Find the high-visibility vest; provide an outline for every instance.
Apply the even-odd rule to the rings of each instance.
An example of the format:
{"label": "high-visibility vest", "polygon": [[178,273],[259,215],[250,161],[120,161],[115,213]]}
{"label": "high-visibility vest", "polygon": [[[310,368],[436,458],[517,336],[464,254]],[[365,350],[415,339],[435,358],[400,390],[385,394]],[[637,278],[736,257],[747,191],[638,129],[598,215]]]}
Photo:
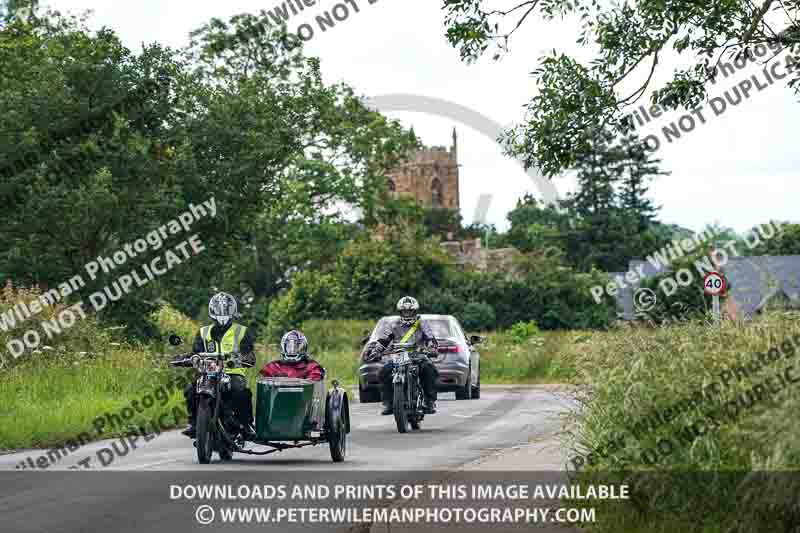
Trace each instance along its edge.
{"label": "high-visibility vest", "polygon": [[413,336],[417,329],[419,325],[419,318],[409,329],[400,340],[399,343],[406,343]]}
{"label": "high-visibility vest", "polygon": [[[237,323],[232,323],[223,336],[219,345],[215,346],[215,352],[223,352],[227,353],[234,352],[239,352],[240,342],[244,335],[247,328]],[[209,342],[212,341],[211,334],[212,325],[201,327],[200,331],[204,344],[205,351],[210,353],[209,346]],[[245,376],[244,368],[226,368],[226,373],[228,374]]]}

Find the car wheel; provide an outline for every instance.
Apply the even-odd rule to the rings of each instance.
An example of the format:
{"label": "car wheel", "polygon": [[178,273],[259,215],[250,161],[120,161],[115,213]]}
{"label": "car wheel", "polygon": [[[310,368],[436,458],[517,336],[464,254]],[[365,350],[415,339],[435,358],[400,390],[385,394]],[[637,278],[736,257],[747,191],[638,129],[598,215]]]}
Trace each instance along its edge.
{"label": "car wheel", "polygon": [[359,385],[359,399],[360,403],[376,403],[381,401],[381,394],[379,389],[375,388],[366,388]]}
{"label": "car wheel", "polygon": [[481,391],[480,382],[480,366],[479,369],[477,377],[477,382],[472,388],[471,399],[480,399],[480,389]]}
{"label": "car wheel", "polygon": [[472,389],[471,368],[469,368],[467,376],[467,381],[465,385],[456,390],[455,394],[456,400],[467,400],[471,398]]}

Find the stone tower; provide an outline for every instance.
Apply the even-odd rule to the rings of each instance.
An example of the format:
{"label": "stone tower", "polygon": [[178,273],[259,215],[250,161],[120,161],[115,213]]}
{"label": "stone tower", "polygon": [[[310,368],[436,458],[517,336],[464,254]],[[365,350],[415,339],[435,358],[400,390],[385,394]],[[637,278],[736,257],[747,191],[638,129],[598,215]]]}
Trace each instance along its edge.
{"label": "stone tower", "polygon": [[458,210],[460,206],[459,197],[459,172],[457,158],[457,134],[454,127],[452,136],[453,142],[449,150],[441,146],[426,147],[410,154],[408,161],[387,173],[387,186],[390,193],[394,195],[414,198],[419,205],[428,208],[445,208]]}

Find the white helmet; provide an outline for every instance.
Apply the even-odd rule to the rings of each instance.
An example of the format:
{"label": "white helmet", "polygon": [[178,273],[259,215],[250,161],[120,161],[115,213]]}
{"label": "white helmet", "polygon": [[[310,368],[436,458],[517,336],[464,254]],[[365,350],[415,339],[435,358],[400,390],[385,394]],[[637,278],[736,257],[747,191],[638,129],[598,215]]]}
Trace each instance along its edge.
{"label": "white helmet", "polygon": [[281,359],[286,362],[293,363],[303,360],[307,355],[308,343],[306,337],[299,331],[295,330],[291,330],[282,337],[280,346],[281,348]]}
{"label": "white helmet", "polygon": [[414,298],[409,296],[403,296],[398,302],[396,307],[399,314],[401,322],[406,325],[410,325],[417,321],[418,317],[419,305],[418,301]]}
{"label": "white helmet", "polygon": [[236,299],[231,295],[225,292],[221,292],[214,295],[210,300],[208,308],[209,317],[219,325],[224,327],[230,323],[234,318],[238,316],[237,305]]}

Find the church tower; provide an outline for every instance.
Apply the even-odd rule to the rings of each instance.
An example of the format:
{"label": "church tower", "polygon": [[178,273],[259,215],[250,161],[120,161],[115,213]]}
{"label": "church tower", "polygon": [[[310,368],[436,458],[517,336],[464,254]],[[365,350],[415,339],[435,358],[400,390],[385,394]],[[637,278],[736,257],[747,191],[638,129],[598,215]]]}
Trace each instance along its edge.
{"label": "church tower", "polygon": [[457,133],[454,127],[452,136],[453,144],[449,150],[442,146],[426,147],[410,154],[408,160],[397,168],[387,172],[387,186],[390,193],[399,196],[414,198],[419,205],[428,208],[460,209],[459,186],[459,166],[457,160]]}

